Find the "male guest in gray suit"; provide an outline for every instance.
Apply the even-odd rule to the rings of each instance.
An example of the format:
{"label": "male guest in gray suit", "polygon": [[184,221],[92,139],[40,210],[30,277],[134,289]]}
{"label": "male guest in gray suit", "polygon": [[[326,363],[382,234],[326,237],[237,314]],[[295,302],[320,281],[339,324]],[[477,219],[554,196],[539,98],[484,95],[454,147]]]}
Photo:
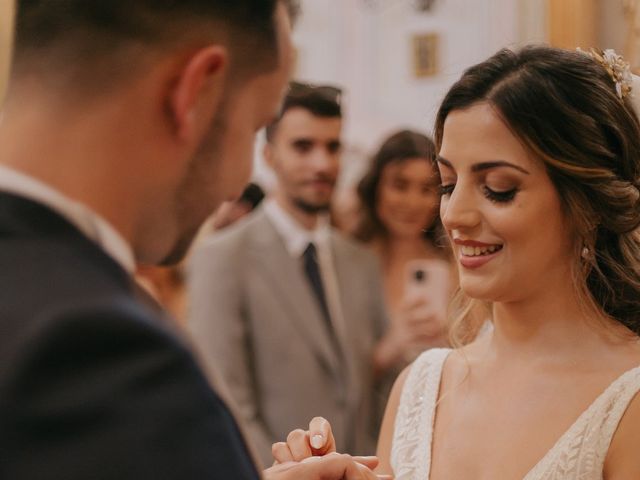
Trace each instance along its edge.
{"label": "male guest in gray suit", "polygon": [[271,461],[272,443],[285,439],[291,430],[306,423],[310,417],[320,415],[331,421],[339,451],[362,454],[374,452],[375,408],[373,350],[385,330],[386,317],[378,267],[374,258],[369,252],[332,229],[329,222],[329,205],[339,169],[342,121],[339,90],[332,88],[293,84],[283,106],[279,119],[268,128],[265,158],[276,174],[278,186],[262,208],[227,231],[215,234],[195,253],[191,271],[192,312],[191,326],[205,358],[224,377],[264,461]]}

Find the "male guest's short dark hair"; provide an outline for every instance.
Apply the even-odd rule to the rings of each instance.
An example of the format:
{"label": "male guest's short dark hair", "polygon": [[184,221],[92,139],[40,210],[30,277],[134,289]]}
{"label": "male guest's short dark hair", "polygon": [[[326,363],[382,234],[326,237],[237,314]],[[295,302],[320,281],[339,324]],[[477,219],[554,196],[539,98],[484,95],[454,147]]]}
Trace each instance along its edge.
{"label": "male guest's short dark hair", "polygon": [[272,141],[280,121],[288,110],[295,108],[301,108],[307,110],[314,116],[330,118],[335,117],[342,117],[341,98],[342,92],[339,88],[331,86],[317,86],[295,82],[291,82],[288,92],[284,100],[278,116],[266,129],[266,137],[268,142]]}
{"label": "male guest's short dark hair", "polygon": [[281,1],[292,10],[295,4],[292,0],[18,0],[14,71],[37,75],[59,83],[62,77],[75,88],[106,88],[126,79],[128,74],[146,68],[140,53],[147,50],[160,53],[168,47],[181,44],[200,46],[210,38],[225,43],[232,52],[230,68],[253,73],[275,69],[278,56],[274,21],[276,4]]}

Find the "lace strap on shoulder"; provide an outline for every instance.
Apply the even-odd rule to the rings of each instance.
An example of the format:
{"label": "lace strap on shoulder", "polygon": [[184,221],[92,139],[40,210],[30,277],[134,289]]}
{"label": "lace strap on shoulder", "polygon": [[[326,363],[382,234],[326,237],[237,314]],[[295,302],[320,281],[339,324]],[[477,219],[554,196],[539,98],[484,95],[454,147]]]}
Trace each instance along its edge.
{"label": "lace strap on shoulder", "polygon": [[598,437],[599,437],[600,448],[597,449],[601,455],[602,466],[603,464],[611,442],[615,433],[624,414],[633,400],[640,391],[640,366],[627,372],[616,381],[602,399],[602,403],[595,413],[596,416],[601,415],[602,421]]}
{"label": "lace strap on shoulder", "polygon": [[427,477],[430,465],[431,440],[434,416],[443,364],[451,349],[432,349],[423,353],[414,363],[411,368],[402,391],[399,407],[396,417],[390,462],[394,470],[396,480],[411,480],[419,478],[423,479]]}
{"label": "lace strap on shoulder", "polygon": [[623,416],[629,405],[640,390],[640,366],[625,373],[609,386],[605,392],[588,408],[547,454],[525,478],[525,480],[557,480],[570,478],[574,479],[601,479],[605,460],[613,437]]}

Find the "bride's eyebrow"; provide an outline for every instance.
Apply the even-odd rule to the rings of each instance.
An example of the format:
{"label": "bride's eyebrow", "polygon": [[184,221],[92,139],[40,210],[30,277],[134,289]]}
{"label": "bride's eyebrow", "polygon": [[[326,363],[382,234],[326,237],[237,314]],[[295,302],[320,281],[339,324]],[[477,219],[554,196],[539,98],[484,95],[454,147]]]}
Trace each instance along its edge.
{"label": "bride's eyebrow", "polygon": [[[525,169],[517,165],[501,160],[496,160],[494,161],[483,162],[475,164],[471,167],[471,171],[475,173],[495,168],[502,167],[512,168],[522,173],[529,175],[530,173]],[[454,169],[454,168],[450,161],[438,155],[436,158],[436,161],[449,168]]]}
{"label": "bride's eyebrow", "polygon": [[527,170],[517,165],[505,161],[499,160],[494,160],[496,161],[482,162],[474,165],[470,168],[474,172],[478,172],[490,169],[501,167],[513,168],[514,169],[528,175],[531,174]]}

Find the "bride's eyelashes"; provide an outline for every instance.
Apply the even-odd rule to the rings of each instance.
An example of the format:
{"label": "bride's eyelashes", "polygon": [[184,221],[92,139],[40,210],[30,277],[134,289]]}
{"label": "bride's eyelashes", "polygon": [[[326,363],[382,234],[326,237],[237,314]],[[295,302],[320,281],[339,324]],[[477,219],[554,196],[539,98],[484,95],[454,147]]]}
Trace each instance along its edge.
{"label": "bride's eyelashes", "polygon": [[[495,203],[508,203],[513,201],[518,192],[518,188],[517,187],[507,190],[494,190],[485,185],[482,188],[484,196],[491,201]],[[453,183],[451,184],[444,184],[440,185],[440,196],[448,196],[452,194],[456,185]]]}
{"label": "bride's eyelashes", "polygon": [[518,192],[518,188],[514,188],[507,190],[502,191],[494,190],[487,186],[483,186],[483,191],[486,198],[493,202],[498,203],[507,203],[512,202]]}

